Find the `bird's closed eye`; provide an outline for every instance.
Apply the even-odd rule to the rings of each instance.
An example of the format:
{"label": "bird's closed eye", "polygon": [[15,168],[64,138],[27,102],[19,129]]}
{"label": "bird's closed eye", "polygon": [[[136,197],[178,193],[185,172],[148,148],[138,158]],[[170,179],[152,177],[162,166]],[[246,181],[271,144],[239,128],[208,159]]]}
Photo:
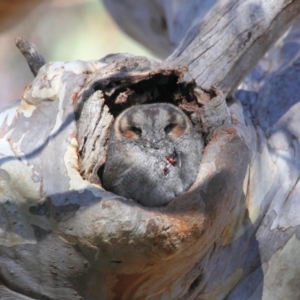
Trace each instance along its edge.
{"label": "bird's closed eye", "polygon": [[131,126],[130,128],[130,132],[131,131],[138,135],[139,136],[141,136],[142,132],[142,131],[139,127]]}
{"label": "bird's closed eye", "polygon": [[172,124],[172,123],[168,125],[164,128],[165,133],[168,134],[173,130],[176,125],[177,124]]}

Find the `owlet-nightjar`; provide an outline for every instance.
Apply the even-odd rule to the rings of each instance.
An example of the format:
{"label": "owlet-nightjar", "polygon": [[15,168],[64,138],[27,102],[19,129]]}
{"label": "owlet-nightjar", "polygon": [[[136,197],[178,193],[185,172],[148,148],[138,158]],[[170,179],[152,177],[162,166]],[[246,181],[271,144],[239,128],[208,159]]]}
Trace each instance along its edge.
{"label": "owlet-nightjar", "polygon": [[107,161],[104,168],[103,177],[103,184],[106,189],[116,194],[132,199],[145,206],[152,207],[166,205],[174,198],[188,189],[195,180],[199,167],[203,146],[203,141],[201,135],[197,133],[187,115],[174,105],[165,103],[150,104],[134,106],[122,112],[115,120],[111,133],[107,154]]}

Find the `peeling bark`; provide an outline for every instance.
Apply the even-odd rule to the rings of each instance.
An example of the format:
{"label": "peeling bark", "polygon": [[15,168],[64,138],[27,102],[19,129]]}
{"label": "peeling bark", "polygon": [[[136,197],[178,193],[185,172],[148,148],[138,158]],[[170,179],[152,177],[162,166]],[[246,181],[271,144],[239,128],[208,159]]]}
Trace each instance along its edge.
{"label": "peeling bark", "polygon": [[[276,40],[284,33],[299,14],[300,6],[299,0],[280,0],[275,2],[271,0],[262,2],[258,0],[237,1],[227,0],[218,0],[167,1],[162,2],[142,0],[136,5],[134,0],[121,1],[117,0],[103,1],[121,28],[127,33],[151,49],[155,53],[164,57],[168,55],[167,61],[179,65],[188,67],[190,74],[202,88],[209,89],[213,84],[222,90],[225,96],[231,93],[236,88],[246,74],[250,72],[258,61]],[[163,19],[166,26],[156,33],[151,21],[156,19],[156,23],[160,24],[156,18]],[[141,26],[133,26],[140,18],[145,19]],[[164,38],[169,42],[169,47],[159,41]],[[152,13],[152,5],[156,7],[157,14]],[[132,23],[128,22],[128,18],[134,21]],[[164,51],[160,50],[162,45],[164,46]]]}
{"label": "peeling bark", "polygon": [[[0,114],[0,273],[0,296],[6,299],[204,299],[298,299],[300,294],[299,283],[299,243],[300,209],[298,201],[299,166],[298,101],[299,53],[298,30],[296,26],[280,44],[276,45],[243,83],[244,90],[238,91],[234,97],[225,98],[253,63],[252,58],[246,59],[243,72],[224,85],[225,95],[215,87],[192,79],[201,72],[191,57],[187,68],[178,64],[178,51],[163,62],[127,55],[110,55],[99,61],[51,63],[42,66],[32,84],[26,88],[21,101],[2,110]],[[197,177],[191,188],[164,207],[149,208],[104,190],[101,185],[101,170],[106,159],[106,148],[110,127],[115,116],[130,105],[151,102],[169,102],[182,108],[191,118],[196,128],[206,136],[206,143]],[[276,29],[289,13],[292,20],[298,11],[299,1],[279,2],[270,8],[273,13],[264,24],[272,23],[271,27],[262,27],[265,32]],[[272,33],[264,44],[257,38],[245,45],[244,51],[229,68],[220,68],[211,75],[212,83],[224,77],[239,64],[242,56],[249,57],[256,46],[260,56],[277,33]],[[208,15],[204,19],[202,28],[194,37],[200,40],[205,36],[204,26],[209,19],[214,29],[222,22]],[[230,37],[239,24],[234,22],[242,16],[237,16],[230,27],[216,31]],[[233,61],[228,52],[234,55],[232,43],[229,48],[219,49],[224,52],[224,61]],[[272,66],[272,56],[277,67],[266,68],[268,61]],[[213,53],[207,57],[211,65],[215,60]],[[234,5],[244,5],[254,2],[245,1]],[[190,57],[181,51],[187,61]],[[219,7],[219,1],[212,11]],[[216,39],[221,37],[215,32]]]}

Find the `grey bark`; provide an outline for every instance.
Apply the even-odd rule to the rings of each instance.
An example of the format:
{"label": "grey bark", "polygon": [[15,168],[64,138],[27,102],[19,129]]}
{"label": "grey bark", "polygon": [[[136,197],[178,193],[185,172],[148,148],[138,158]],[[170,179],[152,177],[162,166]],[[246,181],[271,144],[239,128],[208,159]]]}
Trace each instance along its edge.
{"label": "grey bark", "polygon": [[39,53],[35,46],[24,39],[20,37],[16,37],[16,45],[24,56],[33,75],[36,76],[39,70],[46,62],[42,55]]}
{"label": "grey bark", "polygon": [[[299,241],[300,209],[298,201],[299,163],[298,105],[299,47],[297,26],[269,52],[242,85],[243,89],[225,102],[219,90],[210,85],[217,84],[227,96],[262,54],[299,13],[299,1],[248,1],[218,1],[202,20],[197,12],[189,22],[195,24],[169,59],[161,63],[143,58],[124,55],[110,56],[98,61],[83,62],[49,63],[41,68],[33,82],[25,91],[21,101],[0,112],[0,276],[0,296],[5,299],[221,299],[298,299],[300,295],[299,280]],[[195,183],[189,190],[164,207],[148,208],[103,190],[99,173],[104,162],[109,128],[114,116],[128,106],[162,99],[179,106],[190,115],[195,125],[206,137],[206,144]],[[157,2],[148,1],[156,5],[139,28],[147,27],[148,21],[167,10],[168,25],[175,21],[179,11],[196,11],[194,2],[172,1],[168,10]],[[253,21],[260,24],[247,43],[235,42],[237,29],[247,34],[253,27]],[[207,41],[207,51],[194,46],[202,39]],[[265,12],[264,19],[260,14],[252,16],[247,4],[251,7],[255,4],[255,12]],[[211,38],[215,41],[228,39],[225,44],[212,42],[217,52],[208,46]],[[134,7],[137,14],[141,8],[149,2],[142,1]],[[173,37],[181,27],[174,25],[169,31]],[[161,47],[165,52],[169,51],[167,37]],[[204,56],[205,72],[197,63]],[[234,7],[244,7],[234,17]],[[236,70],[244,59],[241,74]],[[241,17],[252,22],[240,23]],[[206,81],[205,71],[211,75]],[[255,48],[258,54],[251,57]],[[186,31],[177,34],[182,37]]]}
{"label": "grey bark", "polygon": [[[234,90],[249,71],[249,65],[253,68],[266,51],[286,30],[298,14],[300,3],[296,1],[260,1],[256,0],[248,1],[235,1],[227,0],[217,1],[204,0],[200,1],[194,0],[188,2],[184,1],[152,1],[142,0],[137,7],[134,0],[122,1],[117,0],[113,1],[105,0],[103,1],[122,29],[148,47],[156,54],[164,57],[168,55],[167,61],[188,67],[190,75],[205,89],[209,89],[213,85],[218,86],[226,95]],[[153,24],[166,24],[157,32]],[[169,47],[159,41],[163,38],[169,41]],[[134,26],[141,19],[143,19],[142,26]],[[210,10],[204,17],[202,10]],[[155,6],[157,14],[151,14]],[[128,18],[134,21],[128,23]],[[164,51],[159,50],[164,46]],[[164,21],[159,21],[162,17]]]}

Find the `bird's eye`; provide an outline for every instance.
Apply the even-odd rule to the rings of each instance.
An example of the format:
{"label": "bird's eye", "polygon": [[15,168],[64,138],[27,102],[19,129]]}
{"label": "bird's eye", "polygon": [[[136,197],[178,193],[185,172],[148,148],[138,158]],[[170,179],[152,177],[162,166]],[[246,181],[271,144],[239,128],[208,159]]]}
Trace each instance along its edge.
{"label": "bird's eye", "polygon": [[140,128],[133,126],[129,128],[131,129],[130,130],[139,136],[141,136],[142,132],[142,130]]}
{"label": "bird's eye", "polygon": [[176,125],[177,124],[171,124],[167,125],[164,129],[165,133],[168,134],[173,130]]}

